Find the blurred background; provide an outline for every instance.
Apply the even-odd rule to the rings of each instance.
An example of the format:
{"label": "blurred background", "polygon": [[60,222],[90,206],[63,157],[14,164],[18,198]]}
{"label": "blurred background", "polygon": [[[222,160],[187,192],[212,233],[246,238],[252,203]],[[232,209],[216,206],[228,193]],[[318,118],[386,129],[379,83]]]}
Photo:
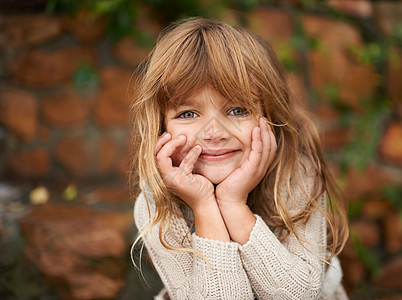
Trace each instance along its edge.
{"label": "blurred background", "polygon": [[[270,42],[287,70],[287,79],[294,94],[310,111],[319,129],[327,158],[348,201],[351,235],[341,257],[344,273],[344,284],[351,299],[402,299],[402,1],[334,0],[321,1],[309,0],[82,0],[0,0],[0,299],[150,299],[161,289],[161,283],[149,265],[143,260],[143,276],[130,264],[129,251],[135,235],[132,213],[133,202],[126,187],[129,155],[129,95],[135,87],[129,85],[133,70],[152,48],[161,29],[173,21],[188,16],[202,16],[218,19],[233,25],[246,27]],[[138,260],[140,249],[136,249],[135,256]]]}

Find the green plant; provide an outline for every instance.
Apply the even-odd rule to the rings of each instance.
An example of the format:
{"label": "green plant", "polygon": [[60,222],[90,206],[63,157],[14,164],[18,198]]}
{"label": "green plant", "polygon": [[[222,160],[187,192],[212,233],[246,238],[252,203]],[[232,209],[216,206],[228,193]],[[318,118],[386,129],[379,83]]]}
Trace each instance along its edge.
{"label": "green plant", "polygon": [[389,185],[382,190],[382,194],[384,195],[391,205],[395,207],[397,209],[402,213],[402,187],[398,185]]}
{"label": "green plant", "polygon": [[99,76],[95,69],[89,64],[87,63],[83,63],[78,66],[78,67],[73,74],[72,79],[74,87],[78,90],[81,91],[90,89],[91,90],[97,89],[99,84]]}
{"label": "green plant", "polygon": [[389,115],[389,106],[386,100],[376,101],[370,100],[372,101],[367,101],[366,107],[368,106],[367,110],[360,114],[356,115],[354,119],[351,119],[351,126],[354,130],[354,136],[344,150],[341,165],[345,172],[350,166],[354,166],[363,171],[369,163],[377,156],[377,146],[382,133],[384,120]]}
{"label": "green plant", "polygon": [[370,276],[371,278],[375,278],[379,275],[381,267],[380,261],[379,260],[376,254],[371,249],[364,246],[359,239],[356,233],[352,232],[350,236],[354,250],[359,258],[369,270]]}

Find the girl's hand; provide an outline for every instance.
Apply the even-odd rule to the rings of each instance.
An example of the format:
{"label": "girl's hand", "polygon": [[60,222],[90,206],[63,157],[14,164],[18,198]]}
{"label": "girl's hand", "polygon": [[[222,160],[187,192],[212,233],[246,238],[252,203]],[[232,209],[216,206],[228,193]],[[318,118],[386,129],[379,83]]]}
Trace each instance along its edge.
{"label": "girl's hand", "polygon": [[246,204],[248,195],[258,184],[262,180],[274,158],[277,148],[275,137],[267,122],[263,118],[259,118],[259,127],[254,128],[252,132],[252,136],[251,151],[248,157],[242,164],[242,165],[231,174],[222,182],[216,187],[216,196],[219,206],[227,204],[231,205],[236,204]]}
{"label": "girl's hand", "polygon": [[171,192],[187,203],[194,212],[204,206],[208,205],[211,201],[215,202],[214,188],[211,182],[203,176],[192,173],[195,164],[202,150],[201,146],[197,145],[192,148],[186,155],[178,167],[174,166],[171,156],[181,147],[185,145],[187,136],[181,135],[173,139],[170,133],[164,133],[158,140],[156,144],[155,157],[158,169],[165,184],[169,190]]}
{"label": "girl's hand", "polygon": [[262,180],[274,158],[277,147],[275,138],[265,119],[260,118],[259,123],[259,127],[253,128],[252,135],[251,152],[246,160],[222,182],[216,188],[216,196],[219,209],[231,239],[239,244],[244,245],[248,240],[256,220],[254,215],[247,205],[247,199],[248,195],[258,184]]}

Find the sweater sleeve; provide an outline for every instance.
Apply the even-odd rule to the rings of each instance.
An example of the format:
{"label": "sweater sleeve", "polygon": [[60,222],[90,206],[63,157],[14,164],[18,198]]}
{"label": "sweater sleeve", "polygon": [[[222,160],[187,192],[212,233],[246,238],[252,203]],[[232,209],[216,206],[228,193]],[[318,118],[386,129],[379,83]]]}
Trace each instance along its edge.
{"label": "sweater sleeve", "polygon": [[[144,236],[143,240],[154,265],[172,300],[179,299],[254,299],[252,290],[246,273],[240,260],[239,247],[238,243],[211,240],[199,237],[195,234],[189,234],[189,229],[184,219],[174,216],[166,235],[166,240],[172,245],[179,248],[190,248],[202,254],[204,258],[198,254],[185,251],[169,250],[162,245],[159,239],[159,225],[154,226],[148,234]],[[136,224],[139,230],[143,230],[149,223],[150,216],[143,192],[136,201],[134,213]],[[155,208],[151,196],[147,196],[151,215],[155,212]]]}
{"label": "sweater sleeve", "polygon": [[[307,223],[296,223],[295,227],[298,237],[291,233],[284,241],[280,242],[277,237],[258,215],[256,223],[252,231],[248,242],[239,248],[242,261],[249,278],[252,287],[258,299],[318,299],[321,295],[321,288],[324,277],[324,264],[321,259],[325,257],[326,241],[326,220],[317,210],[311,216]],[[300,189],[305,191],[294,189],[292,193],[295,203],[289,199],[287,204],[291,215],[297,213],[306,201],[306,192],[312,188],[312,177],[307,176],[308,171],[304,171],[303,185]],[[325,208],[325,195],[319,199],[321,205]]]}

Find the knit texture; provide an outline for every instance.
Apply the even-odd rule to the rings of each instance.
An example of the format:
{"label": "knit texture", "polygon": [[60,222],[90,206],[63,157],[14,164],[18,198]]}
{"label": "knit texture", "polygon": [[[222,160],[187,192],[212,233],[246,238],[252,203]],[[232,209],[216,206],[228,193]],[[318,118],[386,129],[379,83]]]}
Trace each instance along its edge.
{"label": "knit texture", "polygon": [[[317,210],[306,224],[299,223],[295,225],[299,240],[292,234],[282,242],[278,240],[277,236],[266,224],[260,216],[256,215],[256,223],[252,231],[248,242],[244,246],[234,242],[225,242],[207,239],[199,237],[194,233],[190,235],[188,225],[184,219],[174,216],[165,239],[172,245],[179,248],[191,248],[203,254],[207,262],[200,255],[182,251],[168,250],[159,242],[159,225],[154,226],[149,233],[143,240],[155,267],[160,276],[171,299],[258,299],[348,299],[341,284],[342,272],[338,259],[334,258],[328,267],[321,259],[326,255],[326,224],[325,219]],[[300,174],[303,180],[303,187],[295,187],[291,192],[296,203],[289,199],[288,205],[291,214],[298,212],[307,199],[306,192],[311,189],[312,181],[310,170],[300,167]],[[134,211],[135,221],[139,230],[143,230],[150,222],[149,214],[154,215],[155,207],[151,193],[146,191],[150,212],[143,193],[140,194],[136,202]],[[320,198],[320,204],[325,208],[325,197]]]}

